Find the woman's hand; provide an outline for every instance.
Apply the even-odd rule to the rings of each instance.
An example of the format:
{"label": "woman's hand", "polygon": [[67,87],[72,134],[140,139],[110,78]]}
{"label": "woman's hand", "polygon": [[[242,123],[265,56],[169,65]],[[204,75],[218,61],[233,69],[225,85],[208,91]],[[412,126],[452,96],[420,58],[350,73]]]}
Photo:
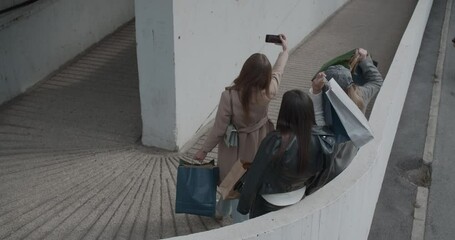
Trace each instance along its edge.
{"label": "woman's hand", "polygon": [[319,94],[322,90],[326,81],[326,76],[324,72],[319,72],[312,81],[312,88],[313,94]]}
{"label": "woman's hand", "polygon": [[281,42],[281,43],[277,45],[281,45],[283,49],[283,52],[288,50],[286,49],[288,48],[286,36],[283,34],[279,34],[279,35]]}
{"label": "woman's hand", "polygon": [[359,55],[359,61],[361,61],[365,59],[367,59],[365,58],[369,55],[368,54],[367,50],[363,49],[364,48],[359,48],[358,47],[357,52]]}
{"label": "woman's hand", "polygon": [[194,155],[194,159],[199,161],[201,162],[206,158],[207,154],[207,152],[206,152],[201,149],[202,150],[200,150]]}

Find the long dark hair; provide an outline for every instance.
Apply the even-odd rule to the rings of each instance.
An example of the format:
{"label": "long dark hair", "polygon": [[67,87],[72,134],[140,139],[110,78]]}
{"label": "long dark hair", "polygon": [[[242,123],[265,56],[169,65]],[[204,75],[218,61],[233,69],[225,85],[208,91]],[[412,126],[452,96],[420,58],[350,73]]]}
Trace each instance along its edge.
{"label": "long dark hair", "polygon": [[267,96],[269,93],[269,87],[271,80],[272,72],[272,68],[270,63],[267,57],[263,54],[259,53],[255,53],[248,58],[243,65],[238,77],[234,80],[234,84],[231,88],[239,91],[241,104],[246,117],[249,118],[249,106],[253,92],[266,89]]}
{"label": "long dark hair", "polygon": [[283,133],[288,133],[293,134],[296,136],[299,147],[298,148],[298,152],[300,160],[299,169],[300,173],[304,171],[305,167],[309,160],[310,152],[311,130],[315,122],[313,103],[309,96],[300,90],[295,89],[285,92],[283,96],[277,122],[277,130]]}

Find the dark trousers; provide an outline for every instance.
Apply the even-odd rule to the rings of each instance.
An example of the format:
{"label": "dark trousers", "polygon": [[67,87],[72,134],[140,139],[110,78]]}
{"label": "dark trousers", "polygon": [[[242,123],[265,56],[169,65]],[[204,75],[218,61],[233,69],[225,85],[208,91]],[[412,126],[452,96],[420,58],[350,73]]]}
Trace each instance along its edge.
{"label": "dark trousers", "polygon": [[277,206],[269,203],[259,194],[257,194],[253,204],[250,211],[250,219],[253,218],[263,215],[270,212],[278,210],[282,208],[284,208],[284,206]]}

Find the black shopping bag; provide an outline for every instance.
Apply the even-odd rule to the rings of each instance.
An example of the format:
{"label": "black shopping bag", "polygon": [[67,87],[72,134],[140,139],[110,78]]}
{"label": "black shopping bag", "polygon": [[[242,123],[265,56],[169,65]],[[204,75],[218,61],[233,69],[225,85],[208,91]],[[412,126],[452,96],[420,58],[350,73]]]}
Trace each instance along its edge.
{"label": "black shopping bag", "polygon": [[205,216],[215,216],[216,200],[216,190],[219,177],[219,168],[216,167],[213,160],[208,163],[202,164],[193,164],[180,160],[180,164],[178,168],[177,177],[176,199],[175,210],[176,213],[184,213]]}

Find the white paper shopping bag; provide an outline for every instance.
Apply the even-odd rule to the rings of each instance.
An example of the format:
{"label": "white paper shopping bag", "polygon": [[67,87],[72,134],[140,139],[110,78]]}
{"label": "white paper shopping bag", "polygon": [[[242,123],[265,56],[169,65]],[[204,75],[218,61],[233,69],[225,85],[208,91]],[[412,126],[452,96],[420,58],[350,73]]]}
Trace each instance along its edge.
{"label": "white paper shopping bag", "polygon": [[332,77],[328,83],[330,87],[325,93],[327,97],[339,118],[346,132],[350,139],[356,147],[360,147],[364,145],[373,139],[373,134],[370,126],[368,121],[365,116],[362,112],[342,89]]}

